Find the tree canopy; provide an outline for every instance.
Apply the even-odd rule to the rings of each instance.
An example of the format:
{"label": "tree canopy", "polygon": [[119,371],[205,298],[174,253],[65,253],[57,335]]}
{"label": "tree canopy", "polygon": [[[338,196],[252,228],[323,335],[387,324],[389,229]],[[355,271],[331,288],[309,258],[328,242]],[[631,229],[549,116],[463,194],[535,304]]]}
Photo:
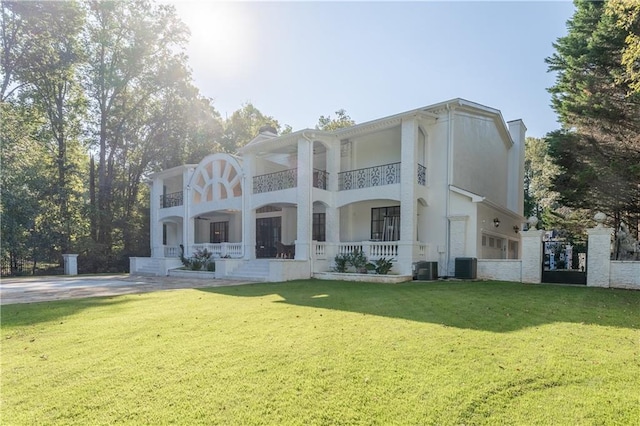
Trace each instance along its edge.
{"label": "tree canopy", "polygon": [[[626,15],[627,6],[617,1],[607,3],[577,0],[575,13],[567,24],[568,34],[558,39],[554,45],[556,52],[547,59],[549,70],[557,73],[556,83],[549,90],[552,96],[552,107],[558,114],[562,128],[547,135],[549,152],[560,172],[553,181],[553,189],[559,193],[559,201],[568,207],[603,211],[613,218],[616,226],[623,219],[636,229],[640,212],[640,196],[638,189],[640,182],[640,94],[637,90],[637,76],[634,72],[636,63],[629,63],[630,55],[634,55],[633,44],[638,30],[637,15]],[[627,5],[637,12],[639,2]]]}

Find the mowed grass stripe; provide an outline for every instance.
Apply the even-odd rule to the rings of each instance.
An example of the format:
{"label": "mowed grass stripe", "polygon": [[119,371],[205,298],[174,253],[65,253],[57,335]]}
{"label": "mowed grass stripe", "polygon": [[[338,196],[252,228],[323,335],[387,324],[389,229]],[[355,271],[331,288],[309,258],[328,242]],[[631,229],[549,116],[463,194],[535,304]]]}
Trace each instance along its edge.
{"label": "mowed grass stripe", "polygon": [[262,284],[6,306],[2,310],[2,424],[498,424],[633,424],[640,416],[639,401],[640,293],[631,291],[487,282],[413,283],[393,285],[306,280],[294,282]]}

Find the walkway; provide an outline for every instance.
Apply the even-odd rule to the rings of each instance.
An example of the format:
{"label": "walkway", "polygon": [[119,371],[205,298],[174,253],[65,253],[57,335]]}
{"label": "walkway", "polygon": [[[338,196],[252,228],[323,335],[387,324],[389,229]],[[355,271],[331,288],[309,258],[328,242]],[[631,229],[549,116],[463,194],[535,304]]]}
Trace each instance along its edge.
{"label": "walkway", "polygon": [[132,276],[125,274],[109,275],[48,276],[13,278],[1,278],[0,283],[0,305],[37,302],[101,296],[108,296],[166,290],[240,285],[250,283],[246,281],[218,280],[209,280],[167,277]]}

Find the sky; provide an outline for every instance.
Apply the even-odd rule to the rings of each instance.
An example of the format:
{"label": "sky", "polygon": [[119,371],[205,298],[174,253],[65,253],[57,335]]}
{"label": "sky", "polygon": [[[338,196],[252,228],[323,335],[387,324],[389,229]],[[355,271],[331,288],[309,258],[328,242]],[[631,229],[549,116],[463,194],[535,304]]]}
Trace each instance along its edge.
{"label": "sky", "polygon": [[335,110],[344,109],[357,124],[456,98],[461,98],[501,110],[504,120],[522,119],[528,129],[527,136],[543,137],[546,133],[559,128],[556,115],[550,106],[550,96],[546,89],[555,83],[555,74],[547,72],[546,58],[554,53],[553,42],[566,34],[566,23],[575,10],[570,1],[501,1],[345,2],[217,2],[178,0],[172,1],[180,17],[190,28],[191,36],[187,51],[195,83],[203,95],[212,99],[214,106],[224,118],[249,101],[262,112],[297,130],[315,127],[321,114],[335,116]]}

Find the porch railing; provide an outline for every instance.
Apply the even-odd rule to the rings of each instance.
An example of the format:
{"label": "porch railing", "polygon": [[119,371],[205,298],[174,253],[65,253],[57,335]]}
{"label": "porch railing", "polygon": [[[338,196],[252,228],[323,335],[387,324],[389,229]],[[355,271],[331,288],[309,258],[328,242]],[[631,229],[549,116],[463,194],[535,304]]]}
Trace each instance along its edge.
{"label": "porch railing", "polygon": [[327,190],[328,178],[328,174],[325,170],[314,169],[313,176],[313,186],[316,188]]}
{"label": "porch railing", "polygon": [[180,248],[177,246],[164,246],[164,257],[166,258],[171,257],[169,258],[179,257],[180,255]]}
{"label": "porch railing", "polygon": [[382,258],[397,258],[398,254],[398,241],[388,242],[366,241],[364,242],[350,242],[338,243],[338,254],[350,254],[357,250],[362,251],[366,255],[369,260],[376,260]]}
{"label": "porch railing", "polygon": [[242,246],[244,245],[241,243],[230,243],[201,243],[192,245],[192,253],[198,250],[203,250],[205,249],[213,253],[213,258],[224,258],[222,257],[238,258],[242,257],[243,253]]}
{"label": "porch railing", "polygon": [[418,164],[417,171],[417,183],[420,185],[425,186],[426,184],[426,167],[420,164]]}
{"label": "porch railing", "polygon": [[339,190],[345,190],[358,189],[386,185],[400,183],[400,178],[401,162],[347,171],[339,173],[338,177],[339,185]]}
{"label": "porch railing", "polygon": [[177,192],[160,195],[160,207],[165,208],[183,205],[183,191]]}
{"label": "porch railing", "polygon": [[254,176],[253,181],[253,193],[256,194],[297,187],[297,168],[290,169],[281,171],[257,176]]}
{"label": "porch railing", "polygon": [[[375,260],[381,258],[392,259],[397,260],[399,252],[399,241],[373,241],[351,242],[346,242],[334,243],[313,241],[313,253],[315,259],[322,260],[333,260],[333,255],[338,254],[345,255],[350,254],[357,250],[362,250],[369,260]],[[413,261],[425,260],[429,253],[429,244],[421,242],[413,242]]]}

